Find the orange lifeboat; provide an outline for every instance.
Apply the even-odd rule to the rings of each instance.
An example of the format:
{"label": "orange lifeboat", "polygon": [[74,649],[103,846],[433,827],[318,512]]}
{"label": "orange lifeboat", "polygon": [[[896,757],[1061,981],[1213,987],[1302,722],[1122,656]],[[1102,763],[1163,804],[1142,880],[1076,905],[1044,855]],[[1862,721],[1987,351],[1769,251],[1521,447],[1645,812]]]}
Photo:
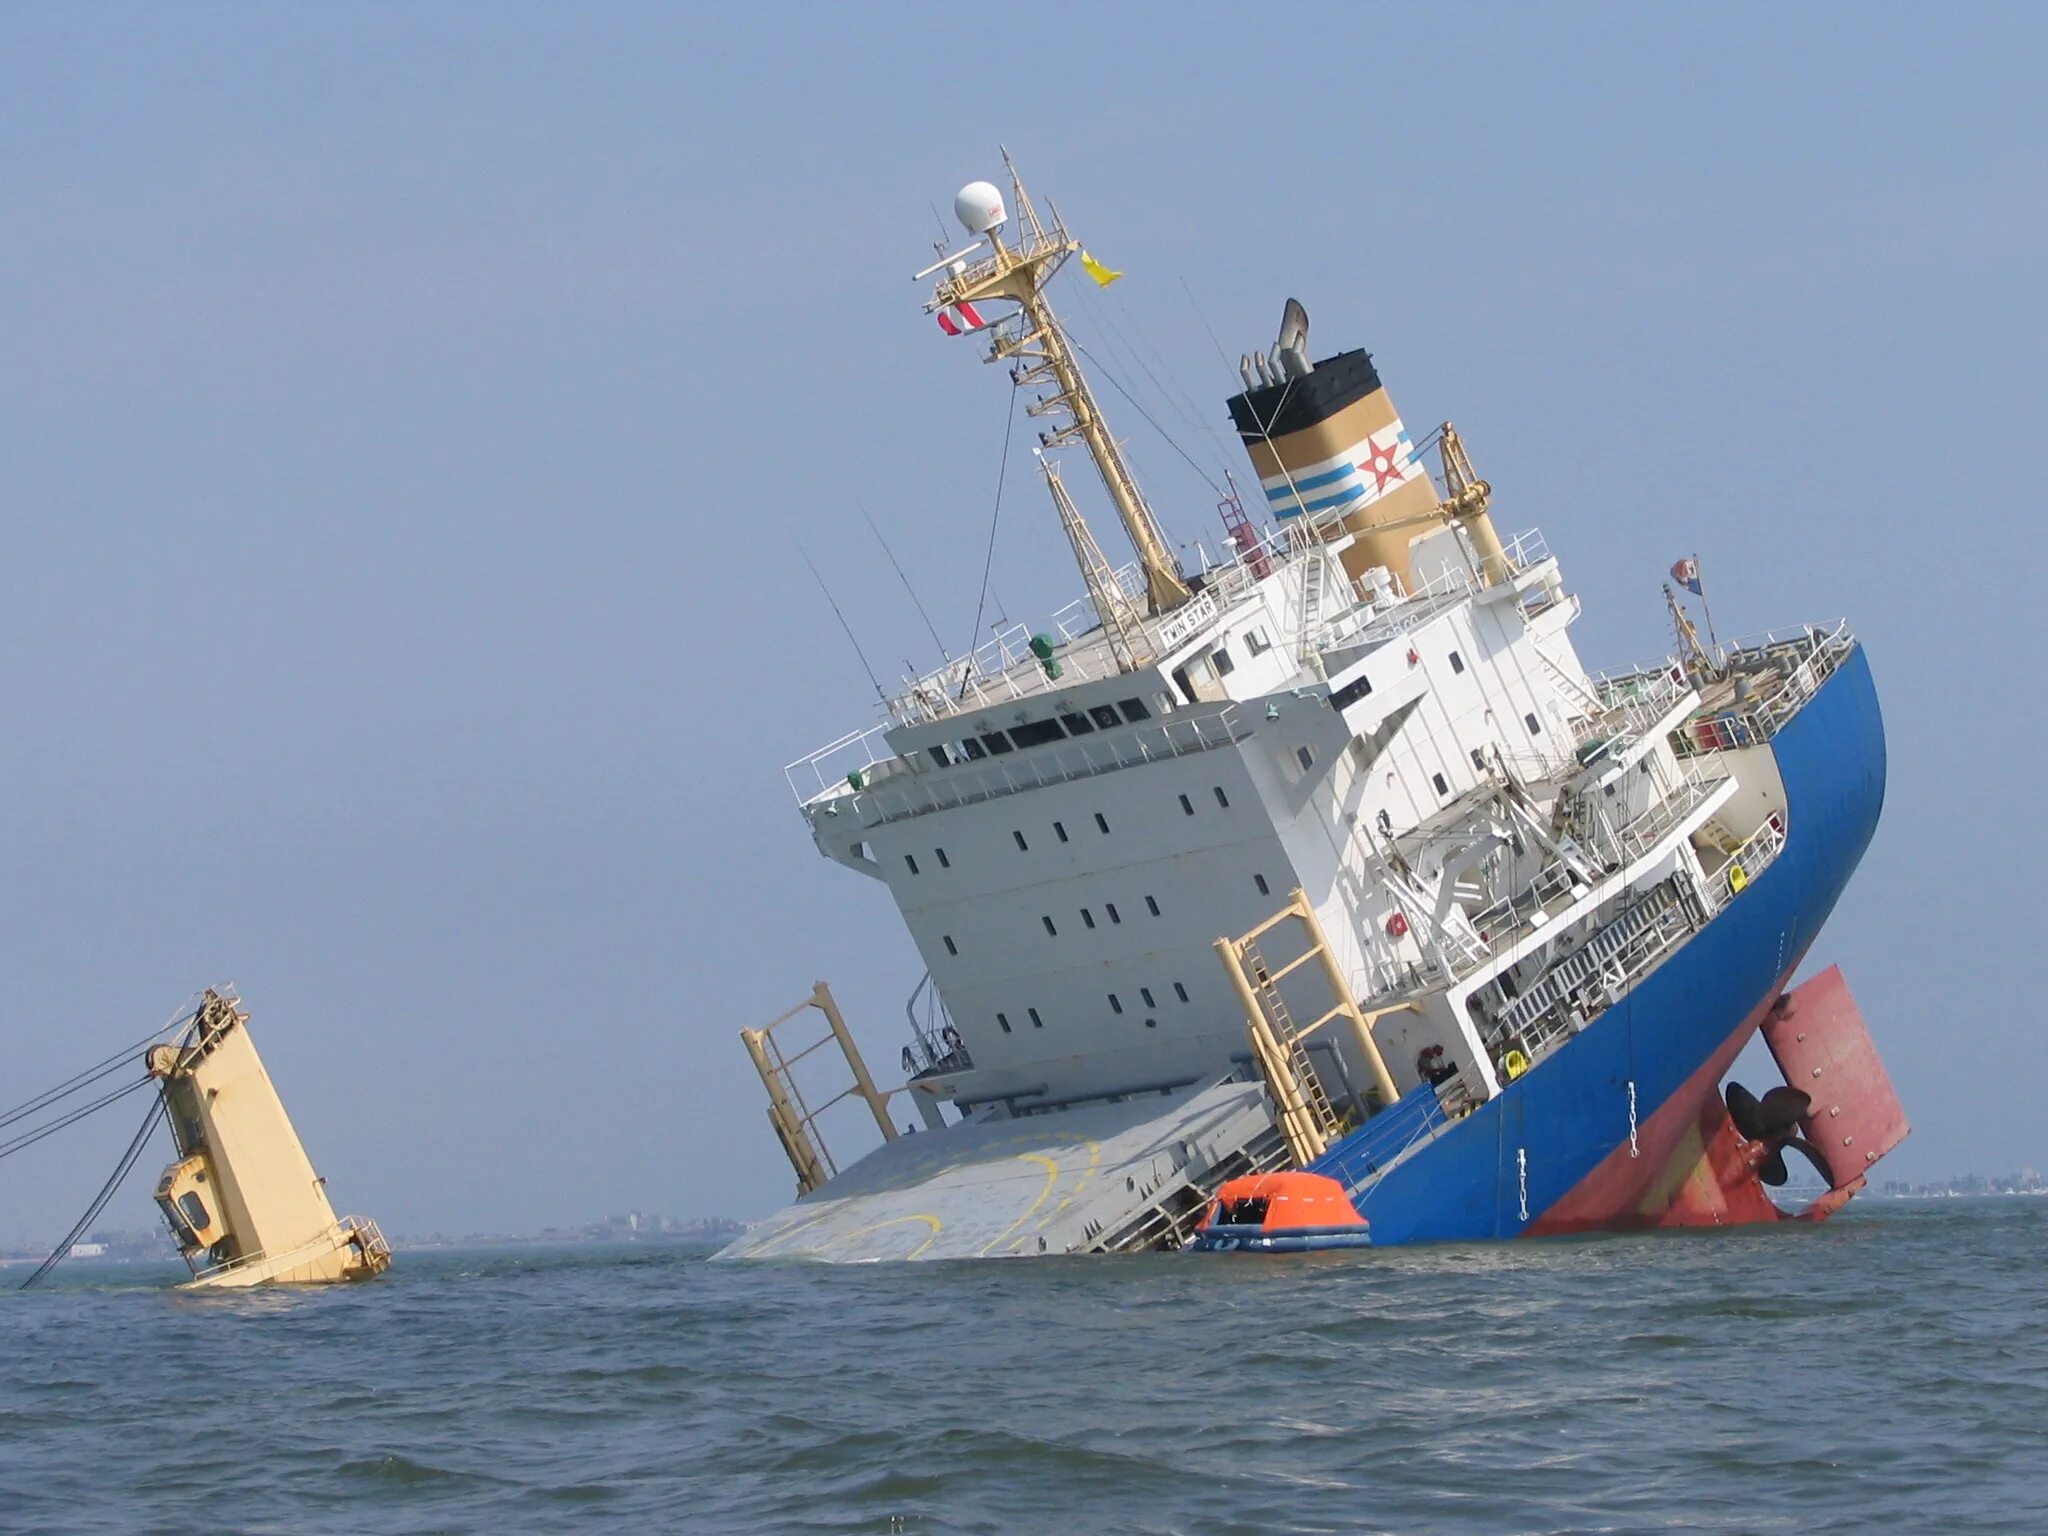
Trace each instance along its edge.
{"label": "orange lifeboat", "polygon": [[1228,1251],[1278,1253],[1366,1247],[1371,1245],[1368,1223],[1357,1213],[1342,1185],[1330,1177],[1304,1172],[1279,1172],[1235,1178],[1223,1183],[1189,1246],[1194,1251],[1219,1252]]}

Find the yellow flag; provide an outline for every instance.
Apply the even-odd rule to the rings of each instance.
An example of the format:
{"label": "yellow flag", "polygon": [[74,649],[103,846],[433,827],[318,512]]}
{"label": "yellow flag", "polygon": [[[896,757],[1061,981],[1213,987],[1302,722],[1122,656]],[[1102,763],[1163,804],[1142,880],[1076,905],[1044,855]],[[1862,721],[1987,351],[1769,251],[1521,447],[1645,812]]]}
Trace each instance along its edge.
{"label": "yellow flag", "polygon": [[1106,287],[1124,275],[1122,271],[1112,269],[1104,265],[1083,249],[1080,253],[1080,261],[1085,271],[1098,285]]}

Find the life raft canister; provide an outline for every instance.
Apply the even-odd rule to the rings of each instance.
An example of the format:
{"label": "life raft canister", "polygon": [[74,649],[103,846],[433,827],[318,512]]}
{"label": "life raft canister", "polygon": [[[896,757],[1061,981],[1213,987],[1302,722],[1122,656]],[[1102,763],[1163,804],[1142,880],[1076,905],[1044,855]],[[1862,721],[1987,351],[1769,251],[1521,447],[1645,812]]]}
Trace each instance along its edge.
{"label": "life raft canister", "polygon": [[1528,1057],[1518,1048],[1511,1048],[1502,1058],[1502,1067],[1509,1080],[1517,1079],[1529,1070],[1530,1064]]}
{"label": "life raft canister", "polygon": [[1748,877],[1742,866],[1738,863],[1730,866],[1728,881],[1729,888],[1731,895],[1742,891],[1748,883]]}

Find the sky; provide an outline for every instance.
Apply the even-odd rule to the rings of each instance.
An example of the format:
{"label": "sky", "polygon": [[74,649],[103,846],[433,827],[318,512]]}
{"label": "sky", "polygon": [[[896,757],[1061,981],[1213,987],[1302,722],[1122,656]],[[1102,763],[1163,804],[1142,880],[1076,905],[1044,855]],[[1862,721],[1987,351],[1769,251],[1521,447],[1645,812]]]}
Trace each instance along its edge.
{"label": "sky", "polygon": [[[1659,584],[1672,559],[1698,552],[1722,638],[1848,615],[1869,649],[1889,728],[1890,795],[1874,845],[1813,954],[1856,986],[1916,1127],[1883,1173],[1907,1178],[2045,1164],[2036,876],[2042,869],[2038,502],[2048,189],[2039,7],[1092,6],[1033,11],[1028,28],[969,27],[959,8],[15,5],[0,10],[0,865],[1,1107],[143,1037],[200,986],[233,980],[288,1107],[338,1203],[399,1233],[526,1232],[624,1210],[765,1215],[791,1188],[737,1035],[831,981],[878,1071],[894,1065],[919,964],[881,889],[815,854],[781,767],[877,716],[865,671],[802,562],[808,552],[885,684],[939,652],[861,513],[869,513],[951,651],[971,640],[1009,401],[1005,380],[921,314],[916,283],[958,186],[999,171],[999,144],[1123,282],[1099,294],[1070,273],[1059,299],[1171,538],[1215,546],[1232,358],[1270,342],[1288,295],[1306,303],[1316,353],[1368,346],[1410,424],[1456,419],[1508,531],[1540,525],[1586,607],[1575,638],[1595,671],[1667,650]],[[0,1166],[0,1243],[54,1239],[98,1187],[134,1128],[124,1104]],[[989,612],[1036,625],[1080,590],[1048,502],[1016,474],[995,527]],[[140,1176],[105,1224],[151,1220]]]}

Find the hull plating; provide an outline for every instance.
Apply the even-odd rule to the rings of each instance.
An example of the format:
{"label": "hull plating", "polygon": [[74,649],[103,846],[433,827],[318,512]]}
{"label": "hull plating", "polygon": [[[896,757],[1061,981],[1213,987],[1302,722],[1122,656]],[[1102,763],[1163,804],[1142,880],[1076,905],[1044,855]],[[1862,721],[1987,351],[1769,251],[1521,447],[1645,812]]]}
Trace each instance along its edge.
{"label": "hull plating", "polygon": [[[1787,797],[1786,843],[1779,856],[1683,948],[1564,1048],[1381,1178],[1344,1179],[1377,1244],[1480,1239],[1660,1224],[1697,1159],[1690,1154],[1704,1105],[1815,939],[1870,841],[1882,803],[1886,771],[1882,724],[1865,653],[1859,645],[1772,743]],[[1346,1143],[1339,1143],[1314,1168],[1340,1175]],[[1635,1146],[1630,1146],[1630,1084],[1634,1084]]]}

